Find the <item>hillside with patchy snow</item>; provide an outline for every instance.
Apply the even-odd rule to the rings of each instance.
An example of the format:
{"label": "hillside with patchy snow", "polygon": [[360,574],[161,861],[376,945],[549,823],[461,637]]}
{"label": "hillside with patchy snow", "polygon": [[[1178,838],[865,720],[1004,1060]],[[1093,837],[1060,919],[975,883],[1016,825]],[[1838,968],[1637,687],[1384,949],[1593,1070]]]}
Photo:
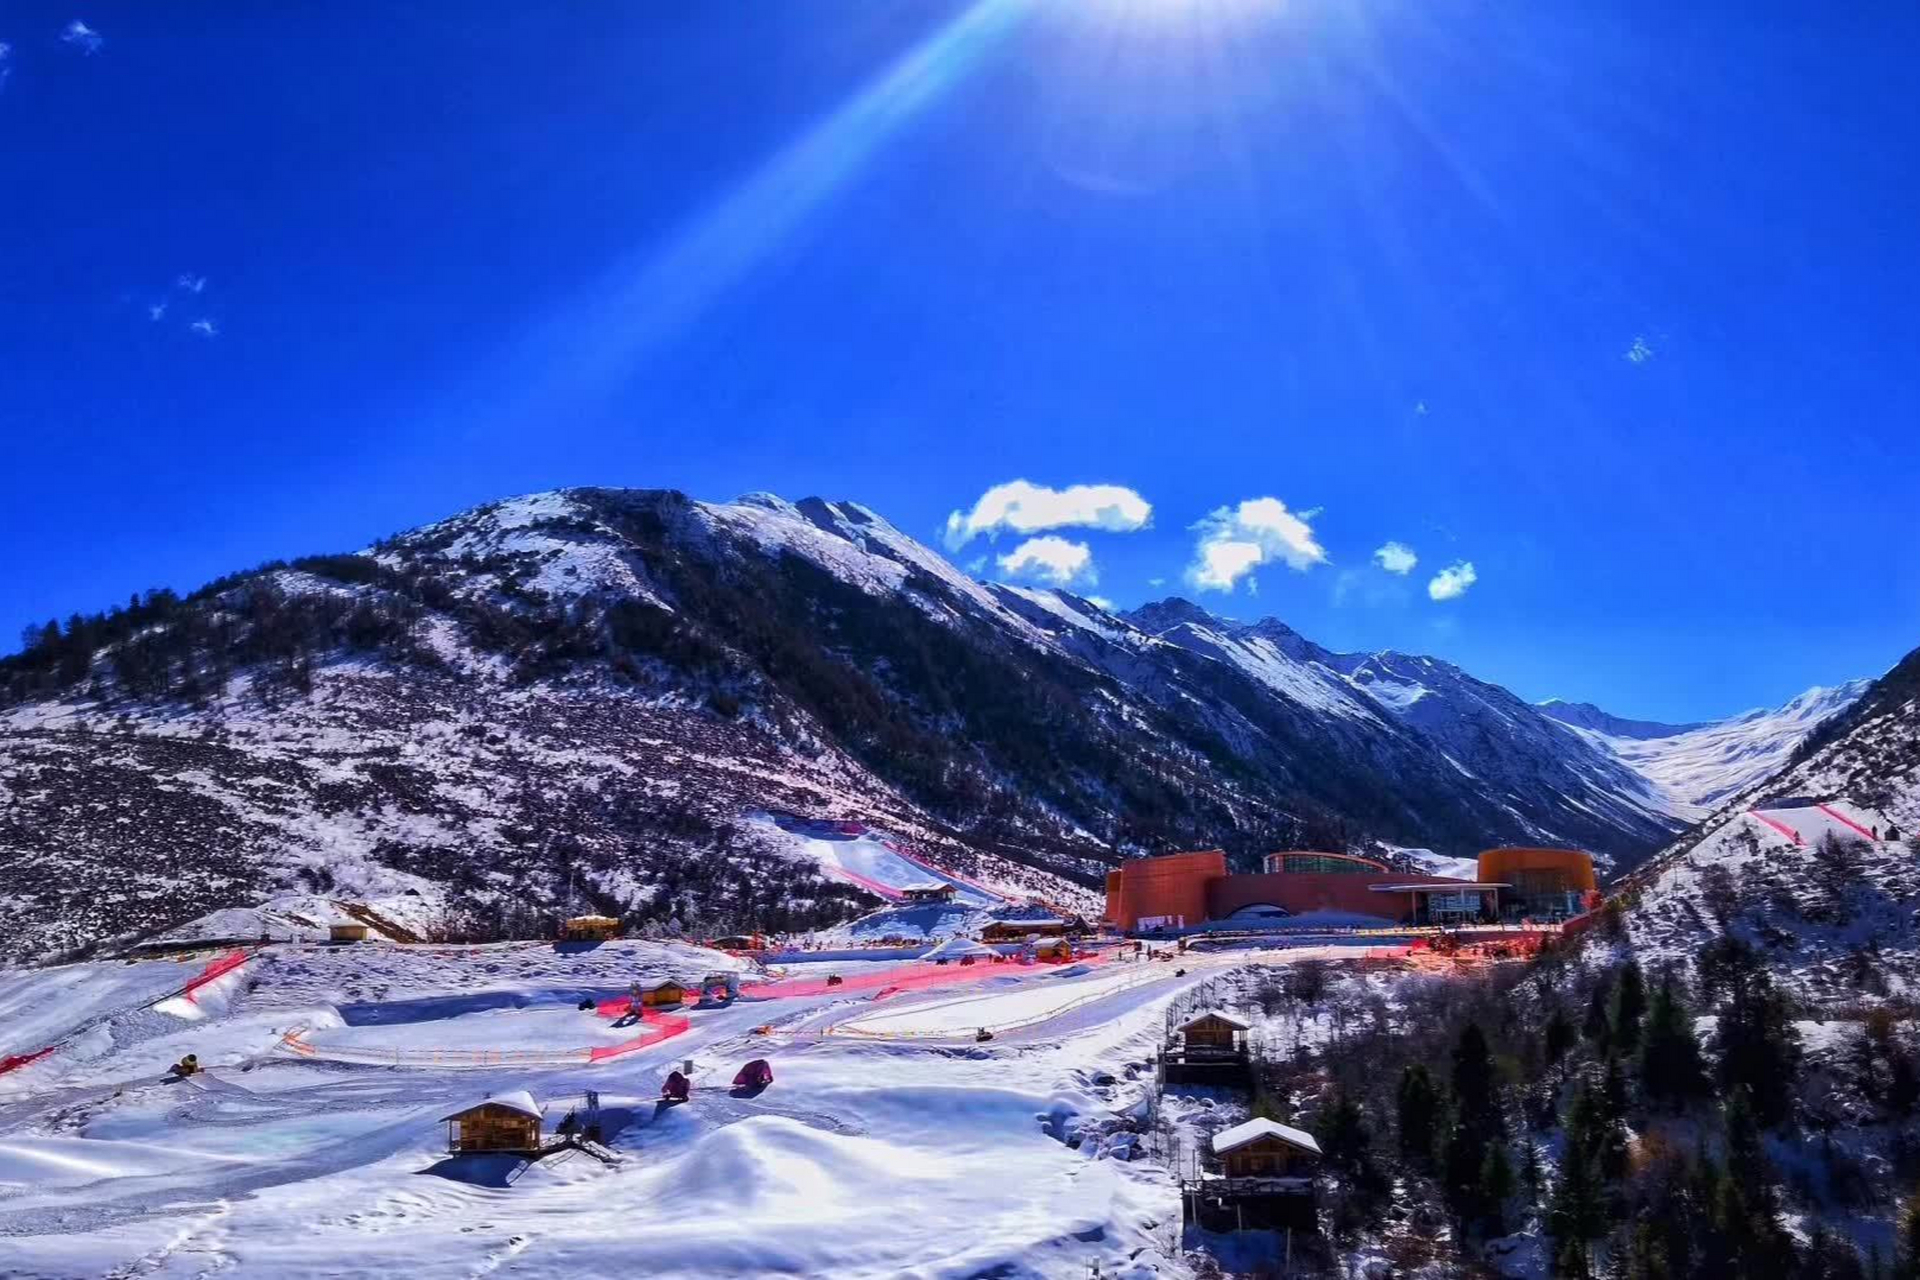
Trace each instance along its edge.
{"label": "hillside with patchy snow", "polygon": [[1274,847],[1379,841],[1459,856],[1502,842],[1579,845],[1630,863],[1679,829],[1639,775],[1602,747],[1501,690],[1431,658],[1330,654],[1273,620],[1243,627],[1176,600],[1118,617],[1075,595],[978,582],[859,504],[758,496],[710,504],[665,491],[580,489],[497,502],[349,554],[316,557],[230,576],[184,598],[165,592],[49,630],[0,667],[0,930],[12,955],[45,954],[296,891],[368,899],[443,890],[446,934],[539,932],[570,904],[623,914],[636,927],[667,930],[812,929],[877,906],[876,896],[747,817],[761,811],[864,823],[995,891],[1090,907],[1105,867],[1128,854],[1217,844],[1244,861]]}
{"label": "hillside with patchy snow", "polygon": [[1729,931],[1759,945],[1777,971],[1803,997],[1824,1003],[1890,997],[1920,1000],[1920,651],[1916,651],[1810,732],[1787,765],[1727,800],[1700,825],[1630,879],[1629,929],[1638,948],[1657,959],[1687,962],[1712,938]]}

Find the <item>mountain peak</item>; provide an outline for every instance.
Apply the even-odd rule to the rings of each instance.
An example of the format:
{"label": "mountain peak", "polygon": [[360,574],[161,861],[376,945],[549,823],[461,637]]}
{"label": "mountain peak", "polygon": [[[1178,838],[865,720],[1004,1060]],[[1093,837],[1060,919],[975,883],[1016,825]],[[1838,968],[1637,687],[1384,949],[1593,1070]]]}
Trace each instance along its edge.
{"label": "mountain peak", "polygon": [[1200,606],[1184,598],[1175,596],[1142,605],[1121,614],[1122,618],[1150,634],[1158,635],[1184,624],[1204,626],[1219,626],[1220,620]]}

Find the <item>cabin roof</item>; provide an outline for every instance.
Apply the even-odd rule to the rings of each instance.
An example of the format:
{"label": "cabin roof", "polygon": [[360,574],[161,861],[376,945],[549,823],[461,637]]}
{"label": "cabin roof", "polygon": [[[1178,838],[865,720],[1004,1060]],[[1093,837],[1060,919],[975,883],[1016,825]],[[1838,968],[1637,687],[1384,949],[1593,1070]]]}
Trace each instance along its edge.
{"label": "cabin roof", "polygon": [[1178,1029],[1184,1031],[1210,1019],[1222,1021],[1239,1030],[1250,1030],[1250,1024],[1242,1019],[1218,1010],[1207,1009],[1199,1011],[1192,1017],[1181,1024]]}
{"label": "cabin roof", "polygon": [[643,983],[642,990],[649,992],[657,991],[670,987],[685,991],[687,984],[672,978],[666,978]]}
{"label": "cabin roof", "polygon": [[909,893],[924,892],[957,891],[953,885],[943,882],[928,881],[901,886],[901,891]]}
{"label": "cabin roof", "polygon": [[619,925],[618,918],[594,914],[590,914],[568,918],[565,923],[569,926],[590,925],[596,926]]}
{"label": "cabin roof", "polygon": [[1256,1118],[1216,1133],[1212,1139],[1212,1148],[1215,1154],[1223,1154],[1263,1138],[1271,1138],[1318,1156],[1321,1152],[1317,1142],[1311,1135],[1302,1130],[1281,1124],[1266,1118]]}
{"label": "cabin roof", "polygon": [[449,1121],[463,1117],[489,1106],[496,1106],[517,1112],[538,1120],[542,1115],[542,1110],[529,1091],[519,1090],[495,1096],[490,1096],[475,1104],[442,1118]]}

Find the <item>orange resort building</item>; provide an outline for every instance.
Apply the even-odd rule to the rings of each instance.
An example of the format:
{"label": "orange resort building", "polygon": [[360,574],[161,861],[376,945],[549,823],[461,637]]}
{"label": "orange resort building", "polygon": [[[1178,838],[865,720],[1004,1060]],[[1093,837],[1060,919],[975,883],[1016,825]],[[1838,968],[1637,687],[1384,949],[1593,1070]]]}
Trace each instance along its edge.
{"label": "orange resort building", "polygon": [[1288,924],[1442,924],[1504,920],[1565,918],[1586,909],[1598,891],[1591,856],[1578,850],[1501,848],[1480,854],[1474,879],[1397,873],[1378,861],[1347,854],[1290,850],[1266,855],[1259,873],[1229,874],[1223,851],[1189,852],[1132,860],[1106,874],[1106,919],[1122,930],[1190,929],[1223,924],[1257,928]]}

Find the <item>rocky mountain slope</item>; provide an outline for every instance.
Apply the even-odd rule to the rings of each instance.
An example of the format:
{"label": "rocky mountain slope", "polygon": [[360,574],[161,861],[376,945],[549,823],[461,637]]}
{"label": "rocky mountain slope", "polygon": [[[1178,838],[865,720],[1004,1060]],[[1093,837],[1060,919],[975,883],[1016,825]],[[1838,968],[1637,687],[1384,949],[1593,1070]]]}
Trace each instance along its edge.
{"label": "rocky mountain slope", "polygon": [[1784,766],[1724,801],[1703,822],[1629,879],[1629,927],[1638,948],[1657,959],[1685,961],[1721,933],[1732,933],[1760,946],[1802,997],[1829,1004],[1887,997],[1920,1000],[1920,650],[1914,652],[1808,735]]}
{"label": "rocky mountain slope", "polygon": [[719,505],[660,491],[581,489],[498,502],[348,555],[323,556],[234,575],[183,598],[156,591],[110,613],[51,627],[0,668],[0,930],[23,955],[151,929],[273,891],[445,894],[448,931],[535,931],[570,899],[661,929],[810,927],[874,904],[741,818],[764,807],[862,821],[1004,891],[1090,905],[1103,867],[1129,853],[1218,844],[1245,858],[1275,846],[1381,841],[1453,854],[1507,841],[1581,845],[1629,862],[1678,830],[1643,780],[1592,741],[1510,695],[1431,658],[1330,654],[1273,620],[1243,627],[1176,600],[1118,617],[1070,594],[979,583],[863,506],[758,495]]}

